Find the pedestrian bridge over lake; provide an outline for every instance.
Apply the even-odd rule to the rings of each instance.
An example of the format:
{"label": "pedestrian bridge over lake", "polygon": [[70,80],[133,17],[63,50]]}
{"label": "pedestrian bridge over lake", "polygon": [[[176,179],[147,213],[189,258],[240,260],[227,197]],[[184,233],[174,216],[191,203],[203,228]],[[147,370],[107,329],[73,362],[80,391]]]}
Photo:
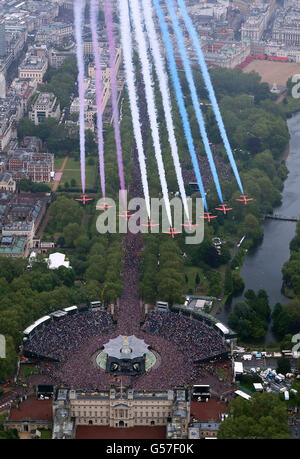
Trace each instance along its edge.
{"label": "pedestrian bridge over lake", "polygon": [[287,216],[280,214],[267,214],[263,216],[266,218],[264,219],[271,219],[276,220],[289,221],[296,222],[300,220],[300,216]]}

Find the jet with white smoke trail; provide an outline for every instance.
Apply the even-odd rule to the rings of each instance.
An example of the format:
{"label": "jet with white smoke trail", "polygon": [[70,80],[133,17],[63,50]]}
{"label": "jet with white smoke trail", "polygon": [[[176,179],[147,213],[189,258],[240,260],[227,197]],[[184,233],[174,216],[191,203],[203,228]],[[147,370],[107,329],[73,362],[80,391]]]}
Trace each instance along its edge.
{"label": "jet with white smoke trail", "polygon": [[[230,145],[225,128],[218,104],[216,98],[214,90],[208,70],[203,53],[196,30],[188,13],[184,0],[177,0],[180,9],[181,15],[186,27],[189,34],[191,38],[197,55],[203,78],[212,106],[220,132],[229,160],[237,181],[239,188],[244,196],[244,191],[236,164]],[[168,4],[173,0],[166,0]]]}
{"label": "jet with white smoke trail", "polygon": [[107,32],[108,42],[109,46],[110,62],[110,72],[111,94],[113,113],[113,118],[115,138],[116,146],[118,167],[120,182],[120,187],[122,191],[125,191],[125,184],[123,162],[123,158],[120,132],[119,123],[118,100],[118,92],[116,76],[116,57],[115,48],[116,48],[114,35],[113,30],[113,25],[111,4],[111,0],[104,0],[104,9],[105,21]]}
{"label": "jet with white smoke trail", "polygon": [[153,0],[161,31],[163,40],[166,48],[166,55],[168,62],[169,68],[174,89],[176,94],[176,98],[183,124],[184,131],[196,178],[205,209],[208,210],[206,199],[205,190],[203,184],[200,170],[196,154],[190,125],[187,111],[185,106],[183,93],[180,80],[176,66],[176,62],[172,42],[166,21],[159,0]]}
{"label": "jet with white smoke trail", "polygon": [[137,148],[142,183],[148,217],[150,220],[151,214],[150,201],[146,167],[140,119],[138,105],[138,100],[135,82],[135,76],[132,58],[132,46],[131,29],[128,4],[126,0],[119,0],[120,24],[121,39],[123,58],[128,92],[131,111],[134,135]]}
{"label": "jet with white smoke trail", "polygon": [[82,193],[85,194],[85,87],[84,80],[85,76],[82,33],[83,27],[83,19],[85,8],[85,0],[74,0],[74,14],[75,30],[76,48],[76,52],[78,71],[78,80],[79,102],[79,124],[80,146],[81,177]]}
{"label": "jet with white smoke trail", "polygon": [[173,121],[171,103],[168,85],[168,79],[161,53],[153,19],[151,0],[143,0],[143,6],[144,18],[151,50],[153,57],[160,88],[166,121],[170,146],[174,164],[178,184],[187,218],[189,221],[189,213],[186,194],[182,174],[178,152],[178,150]]}
{"label": "jet with white smoke trail", "polygon": [[139,2],[138,0],[129,0],[131,15],[132,16],[139,56],[141,61],[142,72],[145,86],[145,92],[148,112],[154,148],[162,191],[163,196],[170,227],[172,227],[172,220],[170,204],[164,166],[162,157],[159,132],[155,102],[153,83],[150,64],[147,52],[146,42],[142,24],[141,14]]}
{"label": "jet with white smoke trail", "polygon": [[90,22],[92,38],[94,58],[95,68],[95,81],[96,93],[97,115],[97,129],[98,145],[99,165],[100,181],[101,185],[102,197],[105,198],[105,179],[104,156],[103,124],[102,115],[103,103],[103,94],[102,75],[99,48],[97,29],[97,20],[99,12],[98,0],[91,0],[90,7]]}
{"label": "jet with white smoke trail", "polygon": [[171,18],[172,24],[175,34],[178,47],[181,57],[190,91],[193,105],[199,127],[205,150],[207,156],[214,181],[220,201],[223,203],[223,198],[218,176],[209,142],[204,120],[200,106],[191,66],[184,42],[184,38],[174,7],[173,0],[169,0],[167,4],[168,11]]}

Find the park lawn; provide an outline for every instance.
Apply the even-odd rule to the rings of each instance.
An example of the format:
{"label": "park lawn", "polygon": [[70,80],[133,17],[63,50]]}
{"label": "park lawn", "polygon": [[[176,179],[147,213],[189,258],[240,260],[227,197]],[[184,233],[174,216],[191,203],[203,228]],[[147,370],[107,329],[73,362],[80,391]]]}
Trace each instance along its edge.
{"label": "park lawn", "polygon": [[41,435],[40,439],[52,439],[52,431],[50,430],[40,429]]}
{"label": "park lawn", "polygon": [[201,268],[193,266],[185,266],[184,269],[184,274],[186,274],[188,278],[188,283],[186,284],[185,282],[185,292],[183,293],[188,293],[192,290],[194,294],[195,292],[196,284],[195,280],[198,272],[200,278],[200,282],[198,286],[198,294],[204,295],[204,297],[207,293],[209,288],[209,284],[208,280],[204,278],[204,274]]}
{"label": "park lawn", "polygon": [[55,171],[59,171],[60,170],[63,163],[64,159],[63,157],[55,157],[54,160],[54,167]]}
{"label": "park lawn", "polygon": [[79,158],[77,159],[78,158],[69,157],[66,165],[66,169],[80,169],[80,162]]}
{"label": "park lawn", "polygon": [[[61,181],[61,184],[65,184],[67,181],[70,185],[71,180],[74,179],[76,180],[76,184],[77,186],[81,184],[81,174],[80,169],[76,170],[70,170],[67,168],[65,168],[63,174]],[[90,167],[91,168],[86,168],[86,185],[89,186],[93,186],[95,181],[95,177],[96,171]]]}
{"label": "park lawn", "polygon": [[38,371],[36,367],[25,367],[24,370],[24,377],[27,377],[33,374],[39,373],[38,372]]}
{"label": "park lawn", "polygon": [[[80,169],[80,159],[78,158],[69,157],[66,165],[66,169]],[[86,161],[86,169],[97,169],[98,167],[96,158],[92,158],[94,159],[94,163],[93,165],[89,165],[88,162],[89,158],[87,156]]]}
{"label": "park lawn", "polygon": [[[61,183],[63,186],[67,181],[70,185],[70,180],[75,179],[76,183],[77,186],[81,184],[81,180],[80,163],[79,159],[75,158],[69,157],[62,176]],[[95,176],[98,170],[96,165],[89,166],[86,162],[86,186],[93,186],[95,181]]]}

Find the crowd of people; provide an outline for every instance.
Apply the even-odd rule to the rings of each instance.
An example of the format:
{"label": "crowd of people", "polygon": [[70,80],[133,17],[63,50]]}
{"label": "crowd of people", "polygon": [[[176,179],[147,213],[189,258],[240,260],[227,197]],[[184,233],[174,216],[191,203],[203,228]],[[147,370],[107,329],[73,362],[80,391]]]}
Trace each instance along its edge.
{"label": "crowd of people", "polygon": [[[51,362],[41,361],[40,366],[41,374],[33,378],[41,383],[42,381],[56,385],[66,385],[79,389],[93,390],[102,388],[107,390],[112,382],[113,375],[107,373],[96,364],[96,357],[103,347],[105,343],[121,334],[134,334],[145,341],[148,345],[159,357],[159,365],[156,365],[145,374],[138,376],[124,376],[122,381],[124,385],[128,384],[137,389],[166,389],[178,385],[191,384],[200,378],[204,372],[200,365],[195,364],[195,360],[210,357],[225,351],[221,337],[211,328],[201,322],[197,323],[192,320],[171,312],[166,313],[155,311],[149,313],[143,326],[140,329],[134,310],[130,310],[131,302],[126,302],[124,297],[117,326],[113,324],[111,317],[106,311],[92,310],[77,313],[49,322],[29,340],[24,345],[25,350],[37,356],[55,360]],[[132,323],[133,327],[129,331],[127,327]]]}
{"label": "crowd of people", "polygon": [[[116,312],[117,326],[113,322],[111,316],[105,311],[92,311],[78,312],[50,322],[24,345],[26,350],[41,357],[51,358],[53,362],[41,361],[40,366],[40,374],[31,376],[31,384],[47,383],[57,385],[65,385],[78,389],[88,390],[107,389],[112,385],[113,375],[107,373],[96,364],[96,357],[106,343],[119,335],[135,335],[145,341],[157,356],[157,364],[144,374],[137,376],[122,376],[123,386],[129,385],[137,390],[164,390],[180,385],[199,383],[206,370],[194,361],[220,354],[226,351],[221,338],[214,329],[201,322],[197,322],[172,312],[165,313],[154,311],[149,313],[142,327],[142,305],[138,293],[140,254],[143,248],[142,235],[128,232],[125,238],[123,292],[117,303]],[[136,197],[143,196],[136,147],[133,150],[131,194]],[[145,144],[148,131],[145,125],[146,116],[141,116],[144,139]],[[141,96],[141,114],[146,113],[146,107]]]}
{"label": "crowd of people", "polygon": [[145,324],[143,326],[144,331],[163,337],[169,342],[174,343],[178,349],[185,353],[188,351],[190,358],[195,361],[213,357],[227,351],[223,344],[222,337],[211,327],[201,321],[197,322],[191,319],[185,317],[179,314],[167,312],[153,311],[147,317]]}
{"label": "crowd of people", "polygon": [[24,351],[40,358],[46,358],[61,361],[65,359],[69,354],[74,352],[78,348],[85,344],[88,338],[92,336],[105,334],[114,328],[111,316],[106,311],[94,310],[91,309],[86,311],[70,315],[65,316],[57,320],[52,320],[47,323],[46,326],[36,332],[24,345]]}
{"label": "crowd of people", "polygon": [[[197,151],[197,157],[199,165],[201,171],[201,175],[204,187],[207,191],[211,186],[214,186],[214,182],[209,163],[207,156],[200,155]],[[233,177],[232,171],[229,162],[225,162],[219,154],[214,154],[214,160],[218,175],[220,181],[231,181]],[[183,164],[183,177],[185,185],[191,182],[196,183],[196,178],[195,173],[193,168]]]}

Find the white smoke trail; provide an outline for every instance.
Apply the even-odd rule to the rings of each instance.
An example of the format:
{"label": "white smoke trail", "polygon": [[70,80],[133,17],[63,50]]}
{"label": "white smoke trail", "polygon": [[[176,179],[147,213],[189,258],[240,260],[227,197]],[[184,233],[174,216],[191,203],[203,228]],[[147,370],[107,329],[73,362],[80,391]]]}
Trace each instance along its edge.
{"label": "white smoke trail", "polygon": [[168,219],[171,227],[172,225],[172,219],[167,184],[165,174],[164,166],[162,158],[157,117],[151,69],[148,57],[145,37],[142,26],[140,7],[138,0],[129,0],[130,7],[135,31],[136,40],[138,48],[138,52],[141,60],[143,77],[145,86],[145,92],[148,112],[152,134],[153,143],[158,167],[160,181]]}
{"label": "white smoke trail", "polygon": [[75,0],[74,5],[75,39],[76,37],[76,51],[78,71],[78,80],[79,102],[79,119],[80,147],[81,177],[82,189],[83,195],[85,192],[85,99],[85,93],[84,80],[85,74],[84,69],[83,46],[82,34],[83,26],[83,18],[85,6],[85,0]]}
{"label": "white smoke trail", "polygon": [[155,67],[159,83],[167,126],[169,140],[178,184],[187,218],[189,221],[189,213],[186,194],[182,174],[178,152],[177,141],[176,141],[174,125],[172,116],[172,112],[170,96],[168,85],[168,79],[161,53],[153,19],[153,14],[151,0],[143,0],[143,9],[146,27],[148,35],[150,46],[154,60]]}
{"label": "white smoke trail", "polygon": [[120,22],[121,40],[123,56],[126,78],[126,82],[128,90],[132,119],[134,133],[138,154],[142,183],[146,205],[146,208],[149,219],[151,215],[149,191],[143,143],[138,105],[137,100],[138,101],[135,83],[134,70],[132,59],[132,47],[131,30],[128,5],[127,0],[119,0]]}

